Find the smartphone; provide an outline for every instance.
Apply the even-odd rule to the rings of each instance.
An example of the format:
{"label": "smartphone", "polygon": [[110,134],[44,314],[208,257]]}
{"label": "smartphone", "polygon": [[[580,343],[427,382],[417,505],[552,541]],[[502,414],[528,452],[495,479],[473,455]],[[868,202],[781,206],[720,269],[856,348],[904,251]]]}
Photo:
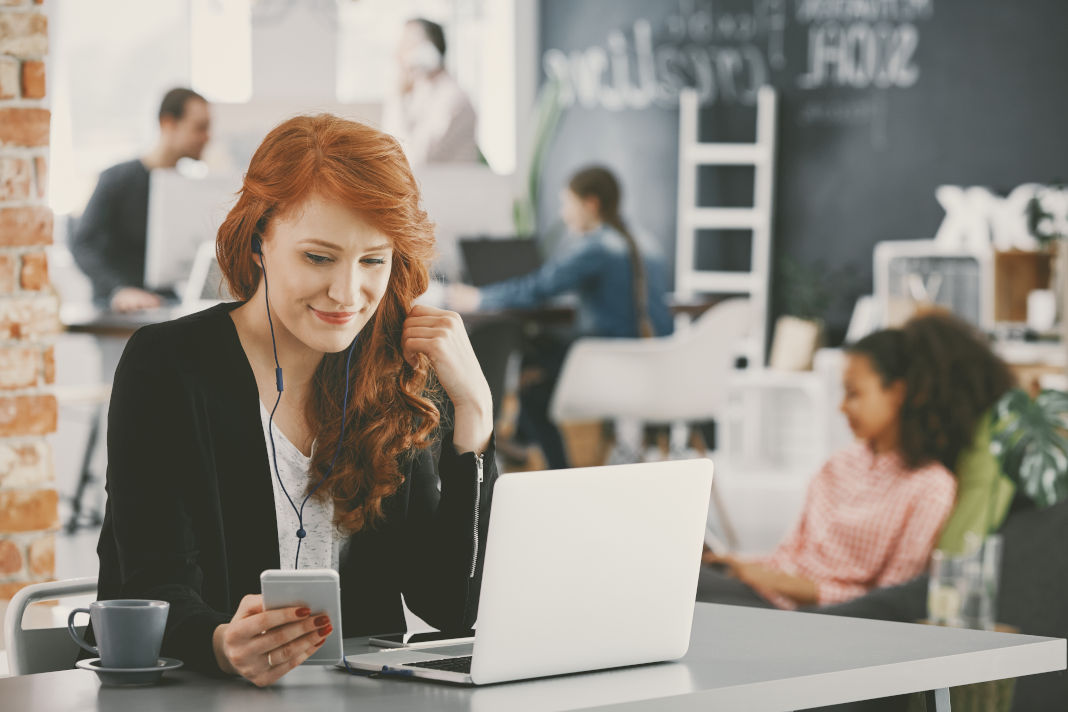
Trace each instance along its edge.
{"label": "smartphone", "polygon": [[333,629],[325,641],[303,664],[320,665],[333,665],[338,663],[343,656],[340,596],[340,582],[338,573],[331,569],[277,570],[263,570],[260,578],[265,610],[298,606],[305,606],[311,609],[312,616],[325,614],[329,616]]}
{"label": "smartphone", "polygon": [[457,633],[447,633],[440,631],[429,631],[417,633],[408,632],[374,636],[369,639],[370,645],[389,648],[414,648],[438,645],[445,642],[458,644],[472,642],[474,638],[474,629]]}

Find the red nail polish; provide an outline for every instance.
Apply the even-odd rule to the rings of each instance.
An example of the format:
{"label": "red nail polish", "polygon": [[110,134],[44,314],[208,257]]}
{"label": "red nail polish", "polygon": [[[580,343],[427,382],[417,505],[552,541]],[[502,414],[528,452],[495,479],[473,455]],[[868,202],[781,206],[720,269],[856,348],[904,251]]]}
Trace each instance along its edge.
{"label": "red nail polish", "polygon": [[329,617],[325,615],[320,615],[315,619],[314,623],[317,627],[321,627],[329,624]]}
{"label": "red nail polish", "polygon": [[296,610],[296,615],[300,618],[308,617],[310,614],[310,608],[305,607],[301,607]]}
{"label": "red nail polish", "polygon": [[325,638],[333,631],[332,625],[328,625],[318,630],[319,634]]}

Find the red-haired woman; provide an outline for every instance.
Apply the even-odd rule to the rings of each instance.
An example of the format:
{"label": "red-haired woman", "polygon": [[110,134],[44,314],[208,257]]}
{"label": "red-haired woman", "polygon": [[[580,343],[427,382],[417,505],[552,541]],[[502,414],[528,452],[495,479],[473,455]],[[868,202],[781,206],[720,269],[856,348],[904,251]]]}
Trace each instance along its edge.
{"label": "red-haired woman", "polygon": [[218,259],[232,294],[241,300],[139,331],[131,338],[116,373],[109,420],[108,504],[99,544],[99,598],[157,598],[171,602],[162,651],[197,669],[241,675],[259,685],[272,683],[307,658],[341,621],[324,620],[301,607],[264,611],[258,577],[264,569],[332,567],[340,572],[345,636],[405,629],[401,595],[414,612],[439,629],[457,631],[471,627],[477,607],[494,467],[490,392],[457,314],[412,303],[426,289],[434,236],[407,161],[393,138],[357,123],[324,115],[289,119],[269,133],[252,158],[239,198],[218,232]]}

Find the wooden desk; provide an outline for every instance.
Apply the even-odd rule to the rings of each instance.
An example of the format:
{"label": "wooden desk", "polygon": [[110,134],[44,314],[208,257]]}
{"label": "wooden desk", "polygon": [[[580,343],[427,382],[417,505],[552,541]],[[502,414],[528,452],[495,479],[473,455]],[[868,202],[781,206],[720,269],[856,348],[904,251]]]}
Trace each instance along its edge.
{"label": "wooden desk", "polygon": [[[939,712],[949,711],[948,687],[1066,669],[1066,640],[708,604],[697,604],[690,649],[682,661],[474,688],[407,680],[355,677],[331,668],[308,667],[296,670],[273,687],[260,689],[238,679],[217,679],[182,670],[167,675],[160,686],[128,689],[101,687],[94,673],[78,670],[0,679],[0,696],[5,709],[44,712],[55,710],[106,710],[110,712],[240,710],[271,711],[360,709],[370,711],[525,712],[590,708],[631,711],[736,710],[777,712],[929,690]],[[365,638],[345,641],[349,653],[367,650]]]}

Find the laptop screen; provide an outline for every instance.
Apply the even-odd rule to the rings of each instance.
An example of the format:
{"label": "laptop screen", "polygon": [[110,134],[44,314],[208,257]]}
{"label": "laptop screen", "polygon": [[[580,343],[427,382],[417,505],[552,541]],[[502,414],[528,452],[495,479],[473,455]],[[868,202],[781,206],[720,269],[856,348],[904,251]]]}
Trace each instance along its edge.
{"label": "laptop screen", "polygon": [[490,237],[461,238],[459,242],[463,261],[466,281],[472,285],[478,287],[532,272],[541,267],[542,259],[537,240],[529,237],[496,238]]}
{"label": "laptop screen", "polygon": [[206,301],[218,300],[225,301],[232,299],[227,288],[221,269],[217,261],[213,259],[209,263],[207,276],[202,285],[200,291],[200,299]]}

